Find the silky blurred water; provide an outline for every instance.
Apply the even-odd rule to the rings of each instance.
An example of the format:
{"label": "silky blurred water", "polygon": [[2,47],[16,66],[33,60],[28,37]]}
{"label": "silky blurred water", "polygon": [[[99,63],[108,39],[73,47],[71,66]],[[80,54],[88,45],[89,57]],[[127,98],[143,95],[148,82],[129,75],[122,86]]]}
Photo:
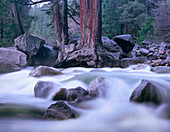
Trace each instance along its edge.
{"label": "silky blurred water", "polygon": [[37,78],[27,76],[34,69],[31,67],[29,67],[20,71],[11,73],[4,74],[0,74],[0,105],[3,109],[3,104],[7,104],[9,106],[15,107],[15,105],[24,107],[33,108],[44,111],[53,103],[56,101],[52,101],[50,96],[48,99],[34,98],[34,87],[36,83],[40,80],[45,81],[51,81],[55,83],[55,87],[54,91],[56,91],[60,88],[74,88],[80,86],[87,89],[89,83],[98,77],[105,77],[107,90],[106,97],[102,98],[97,98],[93,100],[87,101],[82,103],[83,108],[77,108],[71,105],[70,107],[80,113],[80,115],[77,119],[73,119],[61,121],[55,121],[43,120],[40,118],[30,118],[26,116],[8,116],[0,117],[0,131],[3,132],[74,132],[141,132],[170,132],[170,120],[166,119],[158,115],[160,108],[161,110],[162,105],[158,107],[142,104],[133,103],[129,101],[130,96],[133,91],[140,83],[142,79],[147,79],[152,81],[163,87],[161,94],[164,98],[165,102],[170,101],[170,74],[158,74],[151,72],[149,66],[141,70],[133,70],[135,66],[124,69],[118,68],[102,68],[98,69],[92,68],[76,68],[58,69],[64,74],[53,76],[49,76]]}

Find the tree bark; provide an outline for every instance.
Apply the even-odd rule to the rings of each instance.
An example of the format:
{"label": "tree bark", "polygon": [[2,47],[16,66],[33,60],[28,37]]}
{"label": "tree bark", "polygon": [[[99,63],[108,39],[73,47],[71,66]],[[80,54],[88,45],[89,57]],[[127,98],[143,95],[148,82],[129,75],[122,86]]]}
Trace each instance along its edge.
{"label": "tree bark", "polygon": [[61,33],[62,37],[62,42],[63,40],[62,44],[67,45],[68,43],[68,19],[67,15],[68,13],[68,9],[67,0],[62,0],[62,35]]}
{"label": "tree bark", "polygon": [[55,33],[57,45],[60,47],[62,39],[61,36],[61,18],[60,14],[59,5],[60,0],[53,0],[50,2],[52,2],[53,16],[53,20]]}
{"label": "tree bark", "polygon": [[57,45],[59,48],[59,52],[58,61],[62,61],[66,55],[65,56],[64,45],[68,45],[68,22],[67,15],[68,13],[67,0],[62,0],[62,6],[61,15],[60,12],[60,8],[59,4],[60,0],[51,0],[52,4],[53,12],[53,20],[55,32],[56,39]]}
{"label": "tree bark", "polygon": [[24,31],[20,17],[17,5],[16,0],[13,0],[11,4],[12,5],[12,9],[15,20],[16,24],[18,24],[19,28],[20,28],[21,34],[24,34]]}
{"label": "tree bark", "polygon": [[80,32],[81,30],[80,42],[76,47],[76,51],[68,55],[66,60],[67,64],[65,62],[65,67],[66,65],[71,66],[91,66],[96,67],[98,64],[98,60],[97,51],[98,47],[100,47],[102,43],[101,38],[102,24],[101,9],[102,0],[80,0]]}

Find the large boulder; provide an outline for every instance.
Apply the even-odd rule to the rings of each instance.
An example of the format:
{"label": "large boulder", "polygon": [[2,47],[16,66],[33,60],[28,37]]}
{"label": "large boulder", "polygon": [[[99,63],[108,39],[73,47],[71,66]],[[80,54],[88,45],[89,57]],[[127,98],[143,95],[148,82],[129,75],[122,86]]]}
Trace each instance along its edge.
{"label": "large boulder", "polygon": [[19,70],[26,66],[27,62],[26,59],[26,55],[23,53],[14,49],[10,48],[0,48],[0,73],[11,72]]}
{"label": "large boulder", "polygon": [[52,76],[57,75],[62,73],[56,69],[52,67],[42,66],[38,66],[37,68],[30,72],[29,76],[35,77],[48,76]]}
{"label": "large boulder", "polygon": [[115,41],[111,40],[107,37],[102,37],[102,43],[103,45],[108,51],[113,52],[122,52],[122,49],[120,47]]}
{"label": "large boulder", "polygon": [[33,56],[32,55],[31,61],[29,65],[33,65],[36,66],[41,65],[50,66],[54,66],[55,64],[55,62],[57,58],[57,52],[50,47],[46,45],[43,46],[39,49],[37,54]]}
{"label": "large boulder", "polygon": [[135,65],[141,63],[143,63],[147,61],[147,57],[143,56],[139,57],[131,58],[125,58],[121,59],[121,67],[124,68],[125,68],[131,65]]}
{"label": "large boulder", "polygon": [[54,83],[49,81],[38,81],[35,86],[34,89],[34,93],[35,97],[44,98],[48,98],[52,92],[54,88]]}
{"label": "large boulder", "polygon": [[134,46],[133,40],[130,34],[124,34],[126,35],[122,35],[116,36],[114,37],[114,41],[120,46],[125,53],[131,52],[133,49],[135,45]]}
{"label": "large boulder", "polygon": [[64,120],[74,118],[76,117],[74,111],[69,108],[71,107],[69,107],[62,101],[58,101],[57,103],[53,104],[50,106],[48,108],[44,114],[43,117],[45,119],[49,119]]}
{"label": "large boulder", "polygon": [[161,87],[158,85],[150,81],[146,80],[142,80],[140,85],[134,90],[130,98],[130,100],[135,102],[144,103],[144,102],[157,104],[157,105],[162,103],[163,102],[163,98],[161,94],[161,90],[163,90],[162,87]]}
{"label": "large boulder", "polygon": [[21,35],[17,38],[14,40],[15,44],[15,46],[18,50],[22,51],[28,55],[30,57],[36,54],[37,54],[38,50],[44,45],[45,41],[42,39],[38,37],[32,35],[26,34],[22,34],[24,35]]}
{"label": "large boulder", "polygon": [[89,96],[94,97],[104,97],[106,94],[106,87],[105,78],[103,77],[98,77],[98,78],[92,81],[89,85],[87,91],[88,89],[88,92]]}

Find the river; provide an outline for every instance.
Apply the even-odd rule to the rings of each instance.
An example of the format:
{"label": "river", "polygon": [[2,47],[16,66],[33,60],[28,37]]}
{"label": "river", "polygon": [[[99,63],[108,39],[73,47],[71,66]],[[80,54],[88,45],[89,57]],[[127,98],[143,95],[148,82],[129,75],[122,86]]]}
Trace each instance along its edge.
{"label": "river", "polygon": [[[140,83],[142,79],[148,79],[154,81],[158,84],[164,87],[163,92],[168,99],[170,95],[170,74],[157,74],[150,71],[150,67],[140,70],[134,70],[135,65],[125,69],[117,68],[97,68],[99,69],[91,68],[73,68],[59,69],[63,74],[54,76],[42,77],[36,78],[28,76],[31,71],[34,67],[28,67],[20,71],[9,73],[4,74],[0,74],[0,132],[170,132],[170,120],[164,118],[160,116],[160,111],[164,104],[157,107],[151,105],[139,104],[130,102],[129,99],[133,91]],[[62,87],[63,88],[73,88],[80,86],[87,89],[89,83],[97,77],[106,77],[107,86],[107,90],[106,97],[102,98],[97,98],[93,100],[87,101],[82,103],[80,108],[69,106],[74,109],[80,113],[80,116],[76,119],[71,119],[62,121],[46,120],[41,119],[41,112],[43,112],[52,104],[56,102],[52,100],[50,95],[47,99],[35,98],[34,95],[34,87],[38,80],[47,81],[51,81],[56,84],[55,91]],[[36,116],[36,112],[38,113]]]}

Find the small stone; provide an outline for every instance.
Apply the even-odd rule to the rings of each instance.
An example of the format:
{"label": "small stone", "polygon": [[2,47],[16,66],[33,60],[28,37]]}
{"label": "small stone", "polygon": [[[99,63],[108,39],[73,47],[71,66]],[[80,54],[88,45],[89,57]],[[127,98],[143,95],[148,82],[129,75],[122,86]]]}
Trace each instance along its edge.
{"label": "small stone", "polygon": [[149,52],[150,51],[144,48],[141,48],[140,51],[142,55],[147,55]]}

